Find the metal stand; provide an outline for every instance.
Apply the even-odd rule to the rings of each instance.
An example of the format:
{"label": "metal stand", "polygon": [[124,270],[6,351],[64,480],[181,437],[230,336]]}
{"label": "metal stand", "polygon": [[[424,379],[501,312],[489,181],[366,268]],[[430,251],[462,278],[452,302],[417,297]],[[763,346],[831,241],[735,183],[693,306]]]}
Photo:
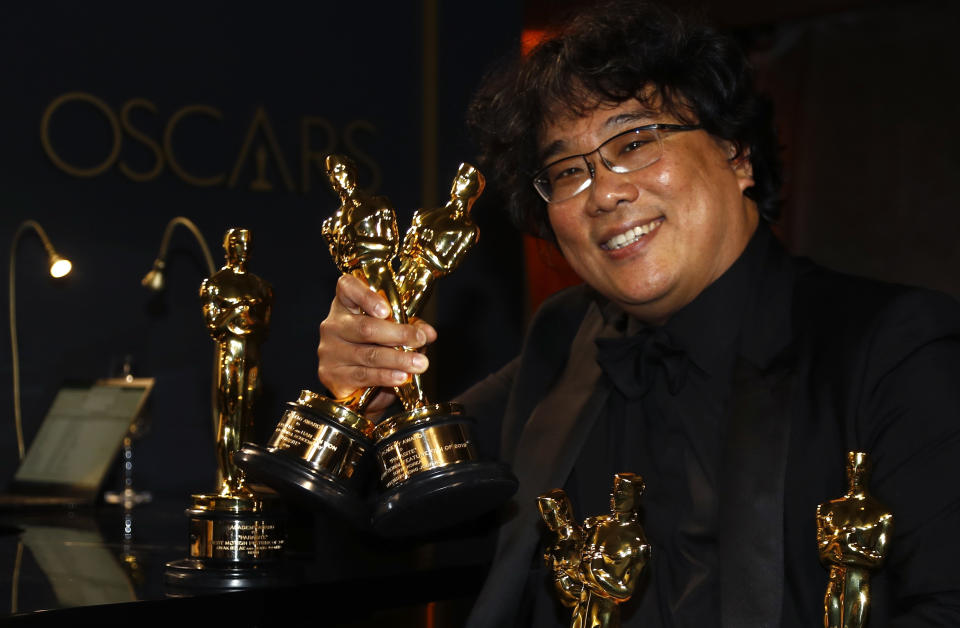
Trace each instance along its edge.
{"label": "metal stand", "polygon": [[122,491],[108,491],[104,493],[104,502],[110,504],[121,504],[128,509],[136,505],[152,502],[152,494],[148,491],[136,491],[133,486],[133,451],[132,442],[136,427],[131,425],[131,429],[123,439],[121,462],[122,468],[121,481]]}

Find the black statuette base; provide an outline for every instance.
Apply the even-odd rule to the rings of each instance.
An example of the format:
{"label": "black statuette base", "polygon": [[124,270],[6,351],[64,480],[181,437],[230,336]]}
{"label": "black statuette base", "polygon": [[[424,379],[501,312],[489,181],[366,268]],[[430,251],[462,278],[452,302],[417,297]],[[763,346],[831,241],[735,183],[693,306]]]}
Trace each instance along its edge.
{"label": "black statuette base", "polygon": [[369,520],[369,507],[359,495],[352,484],[346,484],[339,478],[307,465],[298,458],[251,443],[246,443],[234,455],[234,460],[251,481],[263,483],[289,498],[309,508],[329,510],[358,526],[367,527]]}
{"label": "black statuette base", "polygon": [[373,508],[372,525],[375,532],[383,537],[393,537],[417,535],[449,527],[475,518],[500,506],[516,492],[519,483],[506,464],[495,462],[462,462],[431,470],[419,472],[401,484],[382,492]]}
{"label": "black statuette base", "polygon": [[371,421],[335,400],[308,390],[301,390],[298,400],[286,403],[286,410],[265,447],[246,442],[234,455],[234,461],[250,478],[310,507],[334,513],[357,525],[368,526],[369,512],[364,493],[371,463],[372,442],[369,436],[375,426]]}
{"label": "black statuette base", "polygon": [[453,526],[498,508],[515,493],[519,483],[506,464],[482,460],[474,436],[475,420],[466,415],[463,407],[455,403],[439,403],[421,407],[390,417],[379,424],[373,432],[382,488],[374,503],[371,524],[375,532],[386,537],[416,535]]}

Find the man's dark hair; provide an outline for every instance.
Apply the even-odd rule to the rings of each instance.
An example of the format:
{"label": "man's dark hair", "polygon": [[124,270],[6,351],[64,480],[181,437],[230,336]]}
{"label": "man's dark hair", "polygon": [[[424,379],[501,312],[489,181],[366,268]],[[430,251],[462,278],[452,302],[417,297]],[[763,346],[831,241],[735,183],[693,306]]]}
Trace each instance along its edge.
{"label": "man's dark hair", "polygon": [[554,235],[547,219],[546,205],[532,188],[531,175],[543,165],[538,158],[538,134],[556,117],[584,115],[599,105],[616,105],[633,98],[670,114],[683,123],[699,123],[712,136],[733,142],[739,156],[749,154],[755,184],[744,193],[756,202],[762,218],[772,223],[779,214],[780,165],[770,103],[756,92],[748,62],[736,41],[698,19],[688,18],[650,3],[620,0],[590,5],[560,26],[526,56],[518,52],[506,68],[487,74],[467,112],[467,122],[480,148],[479,166],[501,188],[512,220],[523,230],[552,241]]}

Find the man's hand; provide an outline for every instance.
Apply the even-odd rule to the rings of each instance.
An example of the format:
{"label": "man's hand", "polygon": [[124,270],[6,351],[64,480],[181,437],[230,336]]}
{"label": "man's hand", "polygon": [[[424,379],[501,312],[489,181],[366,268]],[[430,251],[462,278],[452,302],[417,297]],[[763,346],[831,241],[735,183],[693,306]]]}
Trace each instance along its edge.
{"label": "man's hand", "polygon": [[327,317],[320,325],[320,341],[317,349],[319,381],[336,397],[341,399],[357,390],[372,387],[384,387],[366,409],[367,414],[379,414],[396,399],[391,388],[406,381],[411,373],[424,373],[428,366],[427,357],[416,351],[398,351],[395,347],[404,346],[419,350],[432,342],[438,337],[433,327],[419,320],[403,325],[392,320],[388,303],[382,296],[370,290],[364,282],[351,275],[344,275],[338,280],[336,294]]}

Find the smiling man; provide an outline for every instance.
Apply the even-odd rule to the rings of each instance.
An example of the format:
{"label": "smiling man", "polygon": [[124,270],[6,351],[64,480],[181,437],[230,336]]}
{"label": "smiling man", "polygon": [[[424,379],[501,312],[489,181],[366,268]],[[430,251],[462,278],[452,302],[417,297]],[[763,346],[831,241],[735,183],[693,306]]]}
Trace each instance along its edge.
{"label": "smiling man", "polygon": [[754,184],[749,159],[734,159],[738,151],[732,142],[716,139],[698,125],[682,125],[658,108],[651,109],[635,98],[614,106],[600,101],[590,113],[570,116],[557,111],[541,133],[542,161],[548,164],[534,176],[534,186],[547,203],[548,220],[561,251],[576,273],[593,288],[639,320],[662,324],[722,275],[742,253],[759,220],[756,203],[742,194]]}
{"label": "smiling man", "polygon": [[[746,60],[732,41],[709,27],[639,1],[591,5],[528,54],[484,80],[468,115],[482,149],[481,170],[506,193],[507,209],[520,228],[555,242],[585,283],[548,299],[531,323],[520,357],[458,398],[478,420],[490,452],[509,462],[521,483],[511,508],[506,509],[488,579],[470,618],[469,627],[569,626],[570,612],[558,603],[543,557],[536,497],[558,487],[567,491],[579,520],[605,511],[614,473],[642,474],[646,485],[641,521],[653,550],[633,598],[622,606],[623,626],[722,626],[726,628],[822,625],[828,576],[816,553],[816,506],[843,494],[847,451],[866,451],[875,462],[871,492],[895,514],[887,564],[871,578],[873,625],[926,626],[960,625],[960,571],[947,567],[960,561],[960,490],[956,482],[960,443],[960,305],[945,295],[845,276],[788,255],[768,227],[778,214],[779,168],[769,106],[755,93]],[[382,301],[354,278],[344,278],[320,332],[318,376],[336,396],[364,386],[394,386],[427,367],[425,357],[391,350],[396,345],[423,347],[437,336],[428,324],[393,324]],[[393,399],[383,392],[370,412],[382,411]]]}

